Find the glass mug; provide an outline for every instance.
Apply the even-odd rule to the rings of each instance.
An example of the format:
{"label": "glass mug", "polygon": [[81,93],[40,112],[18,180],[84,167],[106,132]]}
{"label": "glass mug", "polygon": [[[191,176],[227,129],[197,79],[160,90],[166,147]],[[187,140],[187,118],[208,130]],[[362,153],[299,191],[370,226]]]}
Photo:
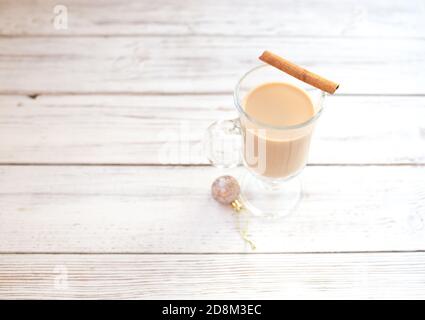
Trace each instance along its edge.
{"label": "glass mug", "polygon": [[[237,119],[216,121],[207,128],[205,143],[207,157],[212,165],[223,168],[235,167],[242,162],[249,174],[245,174],[241,182],[241,199],[248,210],[255,215],[278,217],[287,215],[292,212],[301,199],[302,192],[300,181],[296,177],[307,164],[308,155],[311,137],[316,122],[322,113],[324,100],[326,93],[283,72],[269,65],[261,65],[252,69],[243,76],[237,84],[234,91],[234,104],[239,115]],[[244,99],[249,92],[260,85],[272,82],[283,82],[291,84],[303,90],[310,96],[314,109],[314,113],[312,117],[303,123],[291,126],[273,126],[259,122],[246,113],[243,106]]]}

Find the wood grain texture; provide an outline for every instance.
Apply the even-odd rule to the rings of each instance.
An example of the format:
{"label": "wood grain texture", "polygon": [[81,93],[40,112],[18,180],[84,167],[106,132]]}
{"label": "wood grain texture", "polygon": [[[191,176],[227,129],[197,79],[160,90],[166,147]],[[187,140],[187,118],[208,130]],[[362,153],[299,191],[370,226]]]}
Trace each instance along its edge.
{"label": "wood grain texture", "polygon": [[[0,252],[79,252],[195,253],[250,252],[237,233],[236,220],[230,208],[219,205],[210,197],[210,184],[219,174],[228,173],[240,178],[244,171],[240,169],[224,171],[206,167],[90,167],[48,166],[44,167],[24,166],[0,166]],[[259,252],[315,252],[401,250],[425,250],[425,224],[425,171],[423,167],[356,167],[344,166],[340,167],[308,167],[302,175],[304,187],[303,201],[292,215],[284,219],[276,220],[251,219],[249,231],[257,245]]]}
{"label": "wood grain texture", "polygon": [[422,37],[425,24],[423,17],[425,6],[422,0],[378,0],[373,1],[361,0],[351,0],[337,1],[327,0],[315,1],[265,0],[261,1],[245,0],[228,1],[224,0],[193,0],[181,2],[172,0],[148,1],[130,1],[106,0],[98,4],[81,0],[71,0],[61,1],[68,9],[68,30],[55,30],[53,23],[55,16],[53,9],[59,2],[51,0],[36,1],[30,0],[1,0],[0,5],[0,35],[62,35],[163,35],[168,36],[197,35],[218,35],[222,36],[235,35],[251,36],[255,35],[272,36],[321,36],[344,37],[351,36],[374,37]]}
{"label": "wood grain texture", "polygon": [[[132,164],[207,164],[202,142],[205,130],[211,122],[217,119],[236,118],[231,95],[222,95],[104,96],[40,96],[35,99],[24,96],[0,96],[0,163],[45,163]],[[425,97],[371,97],[331,96],[326,100],[325,111],[319,122],[313,139],[310,156],[310,164],[404,164],[425,163]]]}
{"label": "wood grain texture", "polygon": [[0,299],[86,299],[90,298],[103,299],[199,299],[235,299],[297,299],[425,299],[425,253],[365,253],[363,254],[303,254],[267,255],[0,255]]}
{"label": "wood grain texture", "polygon": [[[425,4],[422,0],[262,1],[189,0],[131,1],[106,0],[98,3],[80,0],[61,1],[68,9],[68,30],[56,30],[53,26],[55,1],[1,0],[0,13],[0,299],[47,298],[218,298],[222,299],[247,298],[399,298],[425,299],[425,75],[422,71],[425,64]],[[207,166],[191,166],[205,163],[200,142],[205,127],[212,119],[233,117],[231,90],[241,75],[259,62],[256,57],[266,48],[341,84],[340,96],[330,98],[312,144],[310,165],[303,174],[304,198],[294,214],[282,220],[251,219],[248,230],[258,249],[254,255],[240,239],[232,211],[213,202],[208,191],[211,181],[223,172],[243,176],[243,168],[224,171]],[[170,163],[184,166],[163,166]]]}
{"label": "wood grain texture", "polygon": [[421,72],[425,59],[425,41],[420,39],[382,39],[344,38],[337,41],[330,38],[288,38],[283,41],[281,37],[192,37],[79,37],[75,38],[57,37],[19,38],[0,38],[1,53],[0,58],[0,94],[79,93],[230,93],[241,75],[261,62],[256,58],[266,48],[314,72],[340,83],[339,94],[425,94],[425,74]]}

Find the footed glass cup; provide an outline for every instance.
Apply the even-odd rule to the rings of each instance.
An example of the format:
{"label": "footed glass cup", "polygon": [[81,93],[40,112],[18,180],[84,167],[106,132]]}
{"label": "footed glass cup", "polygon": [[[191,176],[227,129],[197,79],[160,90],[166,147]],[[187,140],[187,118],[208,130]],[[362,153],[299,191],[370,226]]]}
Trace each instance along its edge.
{"label": "footed glass cup", "polygon": [[[301,183],[297,176],[303,169],[307,163],[311,137],[316,123],[322,113],[324,100],[326,93],[276,69],[268,65],[260,65],[247,72],[236,85],[234,92],[234,104],[239,116],[235,119],[215,121],[207,130],[205,142],[207,157],[214,166],[225,168],[234,167],[242,163],[246,170],[241,181],[241,199],[246,207],[252,214],[260,216],[277,217],[285,216],[291,213],[301,200],[302,192]],[[272,82],[284,82],[295,86],[305,91],[309,96],[313,104],[314,110],[313,116],[305,122],[291,126],[272,126],[258,121],[246,113],[243,106],[243,101],[247,94],[260,85]]]}

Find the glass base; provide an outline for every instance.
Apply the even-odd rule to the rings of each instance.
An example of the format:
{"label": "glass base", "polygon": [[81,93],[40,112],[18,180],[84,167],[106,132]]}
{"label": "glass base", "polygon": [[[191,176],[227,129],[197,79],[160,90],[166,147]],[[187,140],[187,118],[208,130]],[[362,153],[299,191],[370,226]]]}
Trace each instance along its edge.
{"label": "glass base", "polygon": [[295,210],[299,203],[302,197],[302,185],[300,179],[296,176],[284,181],[277,182],[272,180],[264,180],[247,172],[242,179],[241,184],[241,192],[240,196],[246,209],[255,216],[258,216],[270,218],[278,218],[287,216]]}

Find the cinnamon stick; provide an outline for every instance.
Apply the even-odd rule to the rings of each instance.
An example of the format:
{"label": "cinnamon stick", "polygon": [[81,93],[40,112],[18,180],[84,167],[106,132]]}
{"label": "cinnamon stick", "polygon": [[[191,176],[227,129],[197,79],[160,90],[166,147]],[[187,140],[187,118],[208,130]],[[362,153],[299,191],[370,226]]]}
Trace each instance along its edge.
{"label": "cinnamon stick", "polygon": [[339,88],[339,84],[322,77],[299,66],[294,63],[287,60],[275,54],[268,51],[264,51],[264,53],[258,58],[268,64],[296,78],[328,93],[332,94]]}

